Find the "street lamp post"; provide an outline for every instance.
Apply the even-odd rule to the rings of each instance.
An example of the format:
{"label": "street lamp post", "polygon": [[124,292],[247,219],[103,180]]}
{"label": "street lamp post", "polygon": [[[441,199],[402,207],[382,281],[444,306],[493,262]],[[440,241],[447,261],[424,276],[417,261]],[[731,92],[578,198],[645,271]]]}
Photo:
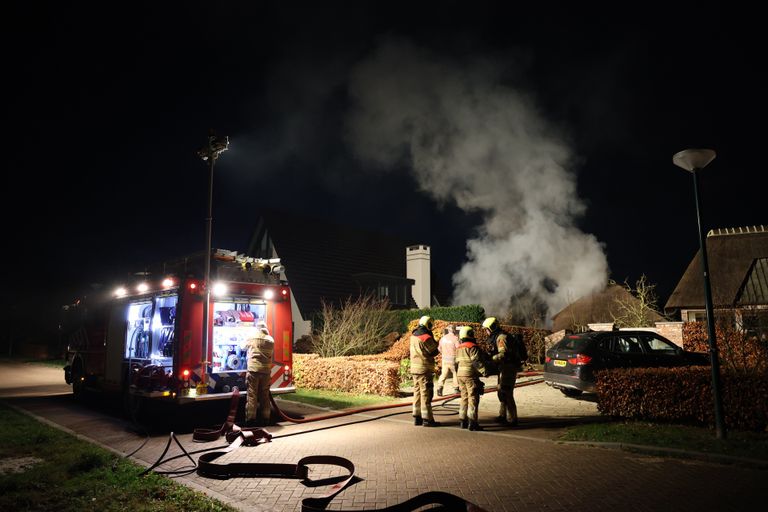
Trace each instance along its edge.
{"label": "street lamp post", "polygon": [[676,153],[673,157],[674,164],[692,173],[694,181],[695,198],[704,284],[705,300],[711,364],[711,373],[713,393],[716,434],[718,439],[726,439],[726,432],[721,395],[719,361],[714,317],[706,247],[706,239],[702,228],[700,198],[700,191],[698,177],[698,172],[709,164],[716,156],[715,151],[708,149],[687,149]]}
{"label": "street lamp post", "polygon": [[229,141],[227,136],[219,137],[210,129],[207,145],[196,152],[203,161],[207,161],[209,165],[208,206],[206,221],[206,249],[204,265],[204,283],[205,297],[203,307],[203,315],[202,350],[201,359],[202,369],[201,388],[205,388],[207,384],[207,374],[209,338],[210,292],[210,273],[212,245],[212,212],[213,190],[213,174],[215,162],[220,154],[228,149]]}

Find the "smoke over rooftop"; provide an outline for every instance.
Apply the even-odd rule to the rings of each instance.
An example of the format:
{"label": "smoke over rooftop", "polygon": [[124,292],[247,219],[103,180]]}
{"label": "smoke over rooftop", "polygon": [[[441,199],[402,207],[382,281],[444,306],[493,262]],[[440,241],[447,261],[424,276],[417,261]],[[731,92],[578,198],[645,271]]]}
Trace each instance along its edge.
{"label": "smoke over rooftop", "polygon": [[547,306],[550,316],[580,296],[602,288],[607,281],[608,265],[602,246],[593,235],[580,231],[575,222],[586,208],[577,196],[576,177],[571,170],[574,154],[554,128],[548,124],[524,94],[504,84],[501,74],[505,69],[490,60],[468,62],[441,58],[404,40],[384,41],[372,56],[358,65],[351,79],[350,90],[355,106],[348,120],[348,138],[359,157],[379,170],[405,165],[411,168],[420,187],[441,203],[453,202],[467,212],[480,212],[484,221],[466,245],[466,264],[453,276],[455,304],[482,304],[490,314],[504,315],[512,297],[532,299]]}

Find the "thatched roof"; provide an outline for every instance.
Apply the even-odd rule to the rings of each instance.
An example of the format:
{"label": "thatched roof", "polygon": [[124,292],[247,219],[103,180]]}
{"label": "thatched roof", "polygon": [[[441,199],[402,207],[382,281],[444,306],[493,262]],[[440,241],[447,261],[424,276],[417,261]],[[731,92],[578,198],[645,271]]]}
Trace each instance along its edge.
{"label": "thatched roof", "polygon": [[[552,332],[556,332],[565,329],[572,329],[576,326],[585,326],[591,323],[609,323],[614,321],[614,317],[620,316],[619,302],[630,303],[639,301],[625,287],[617,284],[609,284],[604,290],[582,297],[569,305],[553,316]],[[660,314],[650,313],[651,321],[663,321],[664,319]]]}
{"label": "thatched roof", "polygon": [[[764,225],[749,228],[731,229],[721,229],[710,231],[706,239],[707,253],[713,304],[716,308],[733,307],[739,299],[739,293],[746,280],[755,260],[768,257],[768,231]],[[704,309],[705,303],[701,251],[697,251],[677,286],[670,296],[665,306],[665,311],[670,312],[681,308]]]}

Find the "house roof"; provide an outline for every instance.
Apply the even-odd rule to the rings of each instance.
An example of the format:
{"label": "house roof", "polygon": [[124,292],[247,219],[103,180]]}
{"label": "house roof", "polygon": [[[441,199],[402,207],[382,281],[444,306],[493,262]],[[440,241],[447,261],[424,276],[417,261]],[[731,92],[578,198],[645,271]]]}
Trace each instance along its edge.
{"label": "house roof", "polygon": [[[273,249],[285,267],[285,274],[303,317],[308,320],[312,312],[321,310],[321,299],[338,304],[350,297],[360,294],[360,275],[375,276],[384,279],[391,277],[393,283],[403,283],[406,276],[406,248],[415,242],[394,235],[375,232],[330,222],[316,216],[311,217],[270,209],[260,209],[260,217],[249,247],[248,254],[260,257],[273,257]],[[446,295],[433,275],[431,291],[442,302]],[[413,300],[410,296],[408,301],[414,306]]]}
{"label": "house roof", "polygon": [[[748,228],[722,229],[710,231],[706,239],[709,273],[713,307],[733,307],[739,299],[740,293],[753,267],[753,262],[758,259],[768,257],[768,231],[765,226],[756,226]],[[699,250],[691,261],[681,279],[669,298],[665,306],[665,312],[683,308],[705,308],[705,303],[701,251]]]}
{"label": "house roof", "polygon": [[[576,326],[585,326],[590,323],[604,323],[613,322],[615,317],[621,316],[619,302],[635,302],[639,301],[625,287],[614,283],[607,286],[604,290],[584,296],[575,301],[553,316],[552,332],[556,332],[565,329],[572,329]],[[651,321],[660,321],[664,320],[661,315],[650,312]]]}
{"label": "house roof", "polygon": [[746,306],[763,305],[768,304],[768,258],[759,258],[754,261],[742,288],[738,295],[737,301],[740,306]]}

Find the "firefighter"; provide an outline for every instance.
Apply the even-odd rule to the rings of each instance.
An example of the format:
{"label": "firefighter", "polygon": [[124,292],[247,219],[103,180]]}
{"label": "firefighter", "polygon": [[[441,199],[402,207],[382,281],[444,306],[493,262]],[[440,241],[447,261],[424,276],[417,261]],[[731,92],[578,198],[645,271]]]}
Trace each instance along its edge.
{"label": "firefighter", "polygon": [[432,333],[433,319],[425,315],[420,318],[418,326],[412,333],[410,339],[410,370],[414,384],[413,416],[415,425],[430,427],[440,426],[439,422],[434,421],[432,409],[432,403],[434,387],[433,378],[435,367],[435,357],[438,353],[438,345]]}
{"label": "firefighter", "polygon": [[526,359],[523,341],[520,335],[505,332],[495,317],[487,317],[482,324],[489,336],[488,342],[497,349],[491,359],[497,364],[499,374],[498,379],[497,395],[500,403],[499,414],[495,419],[496,422],[507,425],[516,426],[518,422],[517,410],[514,395],[514,391],[517,375]]}
{"label": "firefighter", "polygon": [[437,383],[437,395],[442,396],[443,390],[443,386],[447,379],[449,374],[452,375],[454,387],[454,393],[459,393],[455,362],[455,354],[459,344],[458,338],[453,325],[449,325],[443,329],[443,334],[440,340],[438,349],[442,357],[442,370]]}
{"label": "firefighter", "polygon": [[265,324],[259,323],[256,336],[247,341],[247,347],[248,369],[246,378],[247,382],[246,426],[265,426],[269,424],[271,408],[270,399],[270,380],[274,348],[274,339],[270,336]]}
{"label": "firefighter", "polygon": [[472,431],[478,431],[483,430],[478,421],[479,400],[484,388],[480,376],[486,376],[488,372],[483,362],[481,350],[476,344],[474,329],[468,326],[462,326],[459,333],[460,344],[457,350],[456,359],[458,366],[457,372],[460,391],[461,396],[459,414],[462,429],[468,429]]}

